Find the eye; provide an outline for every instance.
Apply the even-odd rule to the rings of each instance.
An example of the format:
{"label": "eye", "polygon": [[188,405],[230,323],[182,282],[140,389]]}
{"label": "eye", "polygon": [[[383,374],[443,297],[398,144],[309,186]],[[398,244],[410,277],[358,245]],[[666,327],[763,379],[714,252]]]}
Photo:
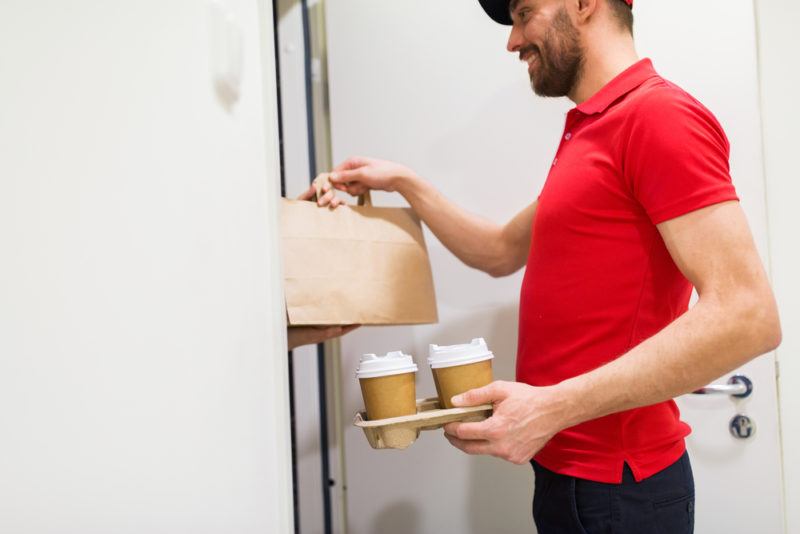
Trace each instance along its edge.
{"label": "eye", "polygon": [[523,8],[518,11],[518,17],[520,21],[525,22],[527,21],[530,15],[531,11],[531,9],[526,7],[527,8]]}

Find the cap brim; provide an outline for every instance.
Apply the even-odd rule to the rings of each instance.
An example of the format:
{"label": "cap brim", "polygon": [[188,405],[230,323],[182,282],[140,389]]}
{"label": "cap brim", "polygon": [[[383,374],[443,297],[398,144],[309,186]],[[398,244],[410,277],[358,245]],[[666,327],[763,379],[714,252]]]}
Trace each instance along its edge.
{"label": "cap brim", "polygon": [[479,0],[480,3],[487,15],[499,24],[508,25],[512,25],[512,21],[509,12],[509,0]]}

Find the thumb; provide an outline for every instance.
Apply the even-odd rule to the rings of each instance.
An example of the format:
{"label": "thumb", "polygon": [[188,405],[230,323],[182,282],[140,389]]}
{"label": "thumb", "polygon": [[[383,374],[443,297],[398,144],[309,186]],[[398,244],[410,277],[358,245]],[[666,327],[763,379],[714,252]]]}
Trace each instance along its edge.
{"label": "thumb", "polygon": [[372,188],[371,184],[364,180],[364,174],[359,170],[353,170],[351,171],[339,171],[330,175],[330,181],[334,188],[338,190],[344,191],[353,196],[357,196],[362,194]]}
{"label": "thumb", "polygon": [[459,395],[452,397],[451,401],[455,407],[460,407],[475,406],[483,404],[492,404],[497,401],[505,399],[507,395],[503,382],[499,381],[495,381],[485,386],[467,391]]}
{"label": "thumb", "polygon": [[360,169],[353,169],[351,170],[343,170],[335,171],[329,174],[329,178],[330,182],[336,185],[343,185],[352,182],[361,180],[363,178],[363,174]]}
{"label": "thumb", "polygon": [[369,158],[357,156],[349,158],[335,167],[332,171],[338,171],[356,169],[370,164],[372,160]]}

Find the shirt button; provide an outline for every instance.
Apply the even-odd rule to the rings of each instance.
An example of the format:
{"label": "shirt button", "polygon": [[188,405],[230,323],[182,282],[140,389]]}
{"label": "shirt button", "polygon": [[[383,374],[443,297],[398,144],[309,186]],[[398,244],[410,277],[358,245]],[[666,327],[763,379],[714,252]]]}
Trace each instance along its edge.
{"label": "shirt button", "polygon": [[564,137],[567,141],[571,139],[572,135],[569,131],[568,133],[566,133]]}

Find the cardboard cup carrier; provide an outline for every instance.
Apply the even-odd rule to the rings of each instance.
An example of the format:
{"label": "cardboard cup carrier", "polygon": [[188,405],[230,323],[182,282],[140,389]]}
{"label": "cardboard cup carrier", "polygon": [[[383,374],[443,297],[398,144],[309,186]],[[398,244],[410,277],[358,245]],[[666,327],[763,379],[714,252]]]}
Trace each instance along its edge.
{"label": "cardboard cup carrier", "polygon": [[453,408],[451,401],[452,397],[472,389],[484,386],[492,382],[492,372],[491,361],[494,355],[488,348],[483,338],[475,338],[468,344],[446,346],[430,345],[428,362],[431,367],[440,403],[443,408]]}
{"label": "cardboard cup carrier", "polygon": [[437,429],[450,422],[470,422],[483,420],[492,415],[492,405],[487,405],[459,408],[453,408],[449,401],[451,396],[473,388],[488,384],[492,380],[491,365],[492,353],[488,351],[484,339],[475,339],[470,344],[442,347],[431,345],[430,360],[439,397],[415,399],[415,373],[417,369],[412,357],[399,352],[391,352],[384,356],[367,354],[362,357],[356,375],[360,382],[366,410],[357,414],[353,423],[363,430],[370,445],[376,449],[405,449],[418,438],[420,431]]}

